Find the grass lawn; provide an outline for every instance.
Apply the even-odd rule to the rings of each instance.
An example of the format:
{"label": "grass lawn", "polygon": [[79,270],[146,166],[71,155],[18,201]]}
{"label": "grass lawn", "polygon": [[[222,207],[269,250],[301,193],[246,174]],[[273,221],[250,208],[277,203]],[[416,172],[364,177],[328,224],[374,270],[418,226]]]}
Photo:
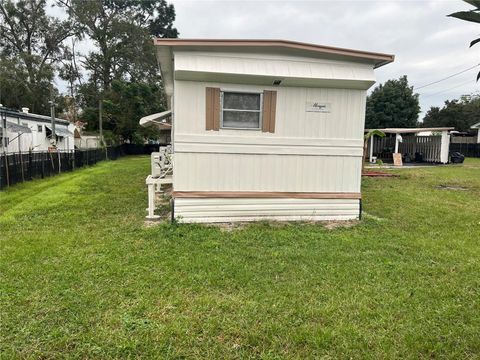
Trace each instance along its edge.
{"label": "grass lawn", "polygon": [[[149,157],[128,157],[71,173],[20,185],[0,193],[0,358],[90,358],[264,358],[268,359],[289,358],[472,358],[480,356],[480,160],[467,159],[466,165],[397,170],[398,178],[368,178],[363,181],[365,220],[352,227],[329,230],[319,224],[253,224],[229,232],[215,227],[195,225],[161,225],[145,228],[146,189],[144,179],[149,170]],[[441,189],[445,186],[463,186],[466,190]]]}

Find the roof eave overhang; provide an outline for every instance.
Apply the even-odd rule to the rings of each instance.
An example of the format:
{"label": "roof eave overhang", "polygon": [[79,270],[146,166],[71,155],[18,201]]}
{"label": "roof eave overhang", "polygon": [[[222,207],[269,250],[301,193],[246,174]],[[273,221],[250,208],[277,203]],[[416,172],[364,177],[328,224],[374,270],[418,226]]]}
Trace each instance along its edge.
{"label": "roof eave overhang", "polygon": [[257,50],[262,49],[264,50],[287,51],[295,54],[311,56],[332,56],[347,59],[354,61],[369,62],[373,64],[374,68],[380,67],[394,61],[395,55],[334,47],[283,40],[250,40],[236,39],[232,40],[220,39],[176,39],[156,38],[153,43],[159,48],[168,47],[171,55],[172,53],[172,48],[181,48],[186,50],[205,49],[229,50],[242,49],[242,51],[249,49]]}
{"label": "roof eave overhang", "polygon": [[156,55],[158,63],[163,84],[164,91],[167,99],[167,107],[171,109],[171,96],[173,96],[174,88],[174,69],[172,47],[170,46],[156,46]]}

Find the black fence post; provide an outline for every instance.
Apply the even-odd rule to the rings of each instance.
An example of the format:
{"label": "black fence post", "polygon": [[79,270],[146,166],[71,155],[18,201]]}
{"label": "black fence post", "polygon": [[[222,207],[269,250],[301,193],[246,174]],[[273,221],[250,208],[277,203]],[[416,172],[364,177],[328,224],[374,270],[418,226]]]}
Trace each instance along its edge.
{"label": "black fence post", "polygon": [[28,156],[28,179],[31,180],[32,180],[33,177],[32,174],[33,173],[32,168],[33,164],[32,153],[33,152],[29,151]]}

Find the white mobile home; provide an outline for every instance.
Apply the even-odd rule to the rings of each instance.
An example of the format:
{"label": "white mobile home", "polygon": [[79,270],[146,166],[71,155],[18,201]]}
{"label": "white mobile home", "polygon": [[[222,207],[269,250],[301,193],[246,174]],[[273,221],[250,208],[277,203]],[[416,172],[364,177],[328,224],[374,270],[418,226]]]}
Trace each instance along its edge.
{"label": "white mobile home", "polygon": [[173,217],[186,222],[212,222],[245,221],[264,219],[289,220],[343,220],[359,218],[361,209],[361,177],[366,91],[375,83],[374,69],[393,61],[393,55],[382,54],[286,41],[264,40],[205,40],[157,39],[155,43],[166,94],[172,111],[173,181]]}
{"label": "white mobile home", "polygon": [[[52,146],[50,140],[52,133],[50,117],[31,113],[25,108],[21,111],[11,110],[0,106],[0,117],[6,117],[6,133],[4,137],[0,136],[0,139],[5,139],[5,152],[11,152],[46,151]],[[61,151],[70,151],[74,150],[74,125],[66,120],[55,118],[55,129],[57,149]]]}

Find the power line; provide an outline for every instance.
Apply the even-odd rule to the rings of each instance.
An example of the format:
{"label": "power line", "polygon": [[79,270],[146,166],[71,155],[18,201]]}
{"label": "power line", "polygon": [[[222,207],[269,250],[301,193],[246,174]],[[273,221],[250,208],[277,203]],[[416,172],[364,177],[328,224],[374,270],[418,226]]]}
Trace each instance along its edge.
{"label": "power line", "polygon": [[480,66],[480,64],[476,64],[476,65],[461,71],[448,76],[439,80],[423,85],[419,87],[414,87],[414,90],[416,90],[430,86],[451,78],[464,73],[473,69],[479,66]]}
{"label": "power line", "polygon": [[445,89],[435,93],[424,96],[421,97],[424,99],[441,93],[447,92],[447,91],[455,89],[468,84],[472,82],[472,80],[469,80],[469,81],[462,83],[456,86]]}

